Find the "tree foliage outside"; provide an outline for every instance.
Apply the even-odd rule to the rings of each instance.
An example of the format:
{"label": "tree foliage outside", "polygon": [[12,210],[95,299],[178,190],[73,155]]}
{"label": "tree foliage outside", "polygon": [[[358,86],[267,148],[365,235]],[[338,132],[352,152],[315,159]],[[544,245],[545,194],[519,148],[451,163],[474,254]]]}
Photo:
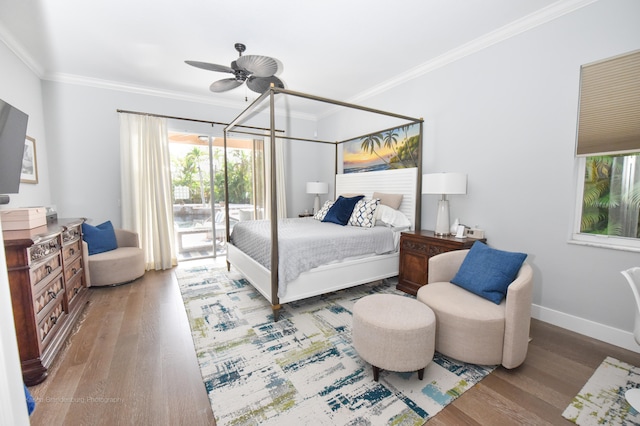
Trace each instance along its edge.
{"label": "tree foliage outside", "polygon": [[[640,154],[612,156],[590,156],[586,160],[582,212],[580,230],[583,233],[636,238],[640,238],[640,216],[638,212],[640,208],[640,171],[635,172],[635,161],[640,158]],[[637,164],[640,168],[640,159]]]}
{"label": "tree foliage outside", "polygon": [[[208,151],[196,146],[184,156],[171,155],[172,169],[172,193],[175,187],[188,187],[189,198],[182,200],[175,200],[175,192],[173,195],[175,201],[187,204],[208,204],[211,200],[211,193],[209,159]],[[250,204],[252,197],[252,171],[250,154],[247,150],[237,149],[228,149],[229,200],[229,204]],[[214,202],[219,203],[224,201],[224,181],[223,150],[219,148],[214,148],[214,157],[213,161],[214,167]]]}

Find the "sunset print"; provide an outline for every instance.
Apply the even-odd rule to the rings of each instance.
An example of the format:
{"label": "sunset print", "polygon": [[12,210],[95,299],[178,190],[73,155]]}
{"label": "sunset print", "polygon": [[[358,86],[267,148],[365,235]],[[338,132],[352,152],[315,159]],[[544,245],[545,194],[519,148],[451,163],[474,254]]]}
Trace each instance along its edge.
{"label": "sunset print", "polygon": [[354,173],[381,170],[416,167],[418,158],[417,147],[419,146],[420,128],[419,124],[415,123],[354,139],[343,144],[343,157],[344,173]]}

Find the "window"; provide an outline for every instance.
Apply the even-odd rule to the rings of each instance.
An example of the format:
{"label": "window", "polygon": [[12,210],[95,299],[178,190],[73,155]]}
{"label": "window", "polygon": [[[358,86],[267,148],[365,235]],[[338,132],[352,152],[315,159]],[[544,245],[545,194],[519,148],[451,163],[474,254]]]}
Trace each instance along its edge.
{"label": "window", "polygon": [[574,240],[614,248],[640,250],[639,216],[640,208],[640,50],[581,66],[580,95],[576,152],[579,164],[576,218]]}
{"label": "window", "polygon": [[590,241],[584,236],[594,236],[592,240],[602,242],[604,237],[610,238],[608,243],[623,246],[640,247],[640,235],[639,231],[640,213],[640,153],[624,155],[607,155],[586,157],[583,161],[584,166],[581,205],[581,214],[579,226],[579,233],[584,237],[579,239]]}

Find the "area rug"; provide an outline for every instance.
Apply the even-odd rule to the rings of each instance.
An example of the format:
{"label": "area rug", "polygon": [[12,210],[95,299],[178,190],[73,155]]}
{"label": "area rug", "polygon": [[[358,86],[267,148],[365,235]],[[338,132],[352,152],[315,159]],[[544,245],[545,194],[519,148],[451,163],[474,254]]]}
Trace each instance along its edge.
{"label": "area rug", "polygon": [[624,396],[625,390],[636,387],[640,387],[640,368],[628,364],[611,357],[607,357],[598,368],[563,413],[563,417],[579,425],[640,425],[640,414],[629,405]]}
{"label": "area rug", "polygon": [[398,373],[381,371],[379,382],[373,382],[372,367],[359,358],[351,343],[352,308],[355,301],[368,294],[381,293],[405,294],[380,281],[282,306],[279,322],[274,322],[270,304],[239,274],[227,273],[225,269],[203,266],[181,267],[176,272],[190,324],[202,376],[218,426],[267,424],[288,425],[421,425],[492,371],[496,367],[469,365],[437,354],[426,369],[423,381],[418,380],[417,373]]}

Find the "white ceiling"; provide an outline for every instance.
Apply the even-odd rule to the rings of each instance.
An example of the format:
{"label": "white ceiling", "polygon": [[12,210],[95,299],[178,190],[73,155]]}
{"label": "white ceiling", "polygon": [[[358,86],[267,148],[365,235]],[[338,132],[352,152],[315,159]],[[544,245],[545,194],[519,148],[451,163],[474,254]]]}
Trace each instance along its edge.
{"label": "white ceiling", "polygon": [[[247,0],[240,2],[208,0],[0,0],[0,37],[40,78],[163,94],[243,109],[246,105],[245,96],[254,99],[257,95],[243,86],[226,93],[211,93],[208,88],[212,82],[232,75],[199,69],[184,64],[185,59],[228,65],[238,56],[233,44],[240,41],[248,46],[245,54],[272,56],[284,66],[277,74],[289,89],[350,102],[360,102],[370,95],[420,74],[440,64],[460,57],[590,3],[595,0],[331,0],[315,1],[293,0]],[[299,113],[317,115],[322,111],[306,110]]]}

